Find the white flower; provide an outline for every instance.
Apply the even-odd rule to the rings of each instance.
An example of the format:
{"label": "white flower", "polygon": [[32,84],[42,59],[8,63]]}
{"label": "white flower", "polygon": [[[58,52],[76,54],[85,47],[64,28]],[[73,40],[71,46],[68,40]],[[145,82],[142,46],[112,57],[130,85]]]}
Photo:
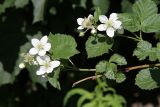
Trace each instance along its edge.
{"label": "white flower", "polygon": [[91,28],[92,27],[93,15],[90,14],[87,18],[78,18],[77,21],[78,25],[81,25],[76,29],[81,30],[85,28]]}
{"label": "white flower", "polygon": [[51,61],[49,56],[45,55],[46,56],[37,56],[37,61],[39,64],[40,65],[40,69],[35,73],[38,75],[43,75],[49,73],[51,73],[54,69],[55,68],[59,66],[60,65],[60,61],[54,60],[56,61]]}
{"label": "white flower", "polygon": [[113,37],[114,36],[114,32],[118,29],[119,29],[123,28],[121,26],[122,22],[118,20],[118,17],[116,13],[112,13],[109,18],[109,20],[105,15],[101,15],[100,14],[99,19],[102,24],[101,24],[96,28],[100,31],[106,31],[106,33],[109,37]]}
{"label": "white flower", "polygon": [[24,63],[20,63],[19,66],[20,70],[21,69],[25,68],[25,64]]}
{"label": "white flower", "polygon": [[31,42],[33,46],[34,47],[30,49],[29,52],[31,55],[35,55],[38,54],[40,56],[44,56],[46,53],[46,51],[49,51],[51,47],[51,45],[52,44],[48,43],[48,38],[49,37],[45,36],[40,39],[42,40],[35,39],[35,38],[31,40]]}

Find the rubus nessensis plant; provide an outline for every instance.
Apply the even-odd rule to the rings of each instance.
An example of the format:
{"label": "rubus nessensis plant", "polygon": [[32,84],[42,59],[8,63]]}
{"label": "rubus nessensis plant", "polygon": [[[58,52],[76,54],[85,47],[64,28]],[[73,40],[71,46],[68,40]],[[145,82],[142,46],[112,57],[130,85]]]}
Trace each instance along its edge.
{"label": "rubus nessensis plant", "polygon": [[[66,105],[69,98],[74,95],[77,94],[81,95],[77,103],[77,107],[121,107],[126,106],[126,102],[124,98],[116,93],[114,89],[107,84],[107,80],[109,79],[120,83],[126,80],[126,76],[125,73],[130,72],[134,70],[138,72],[135,78],[135,85],[142,89],[147,90],[151,90],[160,87],[160,42],[156,41],[157,42],[155,46],[151,41],[145,38],[145,34],[149,33],[154,36],[160,32],[160,15],[158,12],[158,8],[154,0],[137,0],[131,7],[127,13],[112,13],[108,16],[104,15],[102,8],[95,8],[95,12],[86,16],[82,16],[79,18],[75,19],[77,22],[77,30],[79,34],[79,38],[82,38],[88,36],[88,38],[85,44],[85,49],[87,54],[87,58],[90,59],[101,56],[105,54],[108,56],[101,61],[95,62],[97,63],[94,68],[80,68],[75,65],[77,64],[73,62],[71,57],[77,54],[81,54],[81,51],[77,49],[77,45],[82,45],[77,43],[73,36],[59,33],[54,34],[53,32],[46,36],[41,36],[27,37],[30,41],[22,46],[20,49],[19,59],[17,60],[15,70],[12,75],[8,73],[4,72],[0,72],[1,75],[6,76],[11,78],[5,79],[2,84],[13,82],[18,74],[19,76],[20,70],[25,68],[36,78],[34,82],[37,82],[41,84],[45,87],[47,82],[48,82],[54,87],[60,90],[61,86],[59,80],[59,75],[65,71],[74,71],[79,72],[83,71],[94,72],[95,75],[84,78],[73,83],[73,87],[75,87],[82,82],[89,80],[93,80],[97,81],[97,85],[92,93],[81,88],[71,90],[66,96],[64,100],[64,105]],[[124,55],[112,49],[115,44],[115,40],[120,38],[120,40],[124,39],[128,39],[132,40],[132,42],[137,44],[132,53],[133,58],[137,59],[139,65],[133,65],[128,64],[129,59]],[[132,44],[126,44],[127,47]],[[144,61],[149,63],[143,63]],[[126,52],[128,51],[126,47]],[[130,34],[129,36],[126,34]]]}

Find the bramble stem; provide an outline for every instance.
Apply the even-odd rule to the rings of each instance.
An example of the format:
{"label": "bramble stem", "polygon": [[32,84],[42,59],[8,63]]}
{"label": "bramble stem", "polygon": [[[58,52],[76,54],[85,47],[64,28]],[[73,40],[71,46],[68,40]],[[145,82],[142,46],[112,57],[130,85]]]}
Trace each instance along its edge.
{"label": "bramble stem", "polygon": [[74,83],[73,83],[72,87],[74,87],[78,84],[87,80],[96,80],[98,78],[102,77],[104,75],[95,75],[97,76],[93,76],[87,77],[78,81]]}
{"label": "bramble stem", "polygon": [[141,41],[138,39],[133,37],[120,35],[117,35],[117,36],[126,38],[131,39],[135,41]]}
{"label": "bramble stem", "polygon": [[77,69],[80,71],[96,71],[96,69],[79,69],[81,68]]}

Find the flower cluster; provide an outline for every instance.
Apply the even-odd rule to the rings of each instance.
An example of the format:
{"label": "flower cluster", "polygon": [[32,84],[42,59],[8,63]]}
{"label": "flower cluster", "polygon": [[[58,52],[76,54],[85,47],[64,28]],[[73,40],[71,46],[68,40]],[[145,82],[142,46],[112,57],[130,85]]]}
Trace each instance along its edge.
{"label": "flower cluster", "polygon": [[[46,74],[51,73],[54,69],[60,65],[60,61],[56,60],[52,61],[48,55],[46,54],[48,50],[49,51],[51,49],[51,45],[48,41],[48,37],[46,36],[43,37],[39,40],[35,38],[34,37],[31,41],[32,46],[33,46],[29,51],[29,53],[28,53],[24,55],[23,54],[24,60],[25,61],[23,62],[28,63],[32,65],[35,65],[40,66],[36,73],[37,75],[41,75],[44,76]],[[24,63],[23,63],[19,64],[20,69],[21,68],[24,68],[25,67]]]}
{"label": "flower cluster", "polygon": [[80,30],[85,29],[89,30],[87,29],[91,29],[91,33],[93,34],[97,32],[97,30],[100,31],[106,31],[106,33],[109,37],[113,37],[116,30],[118,30],[122,29],[122,23],[119,19],[118,21],[118,15],[116,13],[112,13],[112,15],[111,13],[108,19],[105,15],[99,15],[99,21],[102,23],[99,25],[97,27],[95,23],[94,25],[94,17],[91,15],[88,16],[88,18],[78,18],[77,21],[78,25],[81,25],[76,29]]}

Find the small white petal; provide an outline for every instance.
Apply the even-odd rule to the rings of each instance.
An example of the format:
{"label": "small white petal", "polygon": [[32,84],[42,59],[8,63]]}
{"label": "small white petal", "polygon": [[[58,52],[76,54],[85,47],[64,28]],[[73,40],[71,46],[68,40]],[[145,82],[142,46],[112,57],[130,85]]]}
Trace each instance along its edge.
{"label": "small white petal", "polygon": [[108,18],[104,15],[100,15],[99,17],[99,21],[102,23],[106,23],[108,20]]}
{"label": "small white petal", "polygon": [[38,46],[36,45],[40,43],[41,42],[37,39],[32,39],[31,42],[34,47]]}
{"label": "small white petal", "polygon": [[20,63],[19,66],[20,70],[21,69],[25,68],[25,64],[24,63]]}
{"label": "small white petal", "polygon": [[80,30],[84,29],[83,26],[80,26],[76,29]]}
{"label": "small white petal", "polygon": [[51,44],[50,43],[46,43],[44,47],[45,52],[46,51],[49,51],[51,48]]}
{"label": "small white petal", "polygon": [[100,31],[105,31],[107,28],[108,27],[104,24],[101,24],[96,28]]}
{"label": "small white petal", "polygon": [[45,60],[44,57],[37,56],[37,58],[36,59],[39,64],[40,65],[44,65],[45,64]]}
{"label": "small white petal", "polygon": [[46,73],[51,73],[52,72],[54,68],[53,67],[49,67],[46,71]]}
{"label": "small white petal", "polygon": [[93,19],[93,15],[89,14],[88,19],[91,20]]}
{"label": "small white petal", "polygon": [[118,21],[114,21],[113,23],[113,27],[116,29],[121,29],[121,26],[122,22],[117,20]]}
{"label": "small white petal", "polygon": [[39,51],[35,48],[31,48],[29,51],[29,54],[34,55],[36,55],[38,52]]}
{"label": "small white petal", "polygon": [[91,32],[93,34],[95,34],[97,32],[96,29],[92,29]]}
{"label": "small white petal", "polygon": [[54,60],[56,61],[52,61],[51,64],[51,66],[54,68],[58,67],[60,65],[60,61]]}
{"label": "small white petal", "polygon": [[108,28],[106,32],[109,37],[113,37],[114,35],[114,29],[110,27],[111,28]]}
{"label": "small white petal", "polygon": [[46,70],[44,66],[39,67],[41,68],[35,73],[38,75],[44,75],[46,72]]}
{"label": "small white petal", "polygon": [[42,37],[40,41],[42,44],[46,44],[48,40],[48,38],[49,37],[46,36]]}
{"label": "small white petal", "polygon": [[115,13],[111,13],[113,14],[110,14],[109,20],[117,20],[118,18],[117,14]]}
{"label": "small white petal", "polygon": [[46,53],[46,51],[44,50],[40,50],[38,53],[39,56],[44,56]]}
{"label": "small white petal", "polygon": [[78,18],[77,21],[78,25],[82,25],[82,24],[84,20],[83,18]]}
{"label": "small white petal", "polygon": [[50,57],[46,55],[44,57],[45,61],[49,62],[50,61]]}

